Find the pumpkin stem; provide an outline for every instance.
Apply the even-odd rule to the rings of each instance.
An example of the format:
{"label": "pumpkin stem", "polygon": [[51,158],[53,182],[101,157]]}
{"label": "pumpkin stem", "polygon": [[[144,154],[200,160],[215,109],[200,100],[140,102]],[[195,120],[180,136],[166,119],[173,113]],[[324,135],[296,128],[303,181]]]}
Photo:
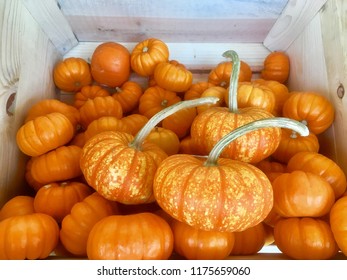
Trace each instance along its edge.
{"label": "pumpkin stem", "polygon": [[232,62],[233,62],[231,76],[230,74],[230,79],[228,95],[228,107],[231,113],[232,112],[237,112],[238,108],[237,93],[238,83],[238,79],[240,71],[240,60],[238,55],[235,51],[231,50],[229,50],[223,53],[223,57],[231,58]]}
{"label": "pumpkin stem", "polygon": [[258,120],[254,121],[239,127],[235,129],[220,139],[212,149],[209,154],[204,164],[206,166],[216,166],[219,157],[225,147],[237,138],[242,136],[247,133],[258,129],[272,127],[278,127],[290,129],[297,132],[302,136],[309,136],[309,130],[307,126],[298,121],[287,118],[281,117],[271,118]]}
{"label": "pumpkin stem", "polygon": [[216,97],[204,97],[200,98],[191,100],[181,101],[163,109],[152,117],[149,120],[136,135],[133,141],[128,145],[138,150],[141,150],[141,146],[145,139],[155,126],[167,117],[183,109],[200,106],[206,104],[216,104],[220,99]]}

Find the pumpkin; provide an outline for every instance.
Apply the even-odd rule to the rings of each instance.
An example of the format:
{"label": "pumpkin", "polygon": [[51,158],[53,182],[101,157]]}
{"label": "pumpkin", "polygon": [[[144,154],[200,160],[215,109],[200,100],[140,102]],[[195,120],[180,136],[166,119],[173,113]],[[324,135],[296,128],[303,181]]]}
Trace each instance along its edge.
{"label": "pumpkin", "polygon": [[200,106],[196,109],[198,114],[212,107],[220,107],[225,106],[225,95],[227,95],[227,91],[225,88],[218,86],[211,86],[213,87],[208,87],[201,95],[200,97],[203,97],[214,96],[220,99],[219,100],[216,104],[210,105],[212,104],[209,104]]}
{"label": "pumpkin", "polygon": [[35,180],[32,176],[31,174],[32,162],[34,161],[35,157],[30,157],[26,163],[25,170],[25,175],[24,175],[26,183],[27,183],[29,187],[33,189],[34,191],[35,192],[44,185],[45,185],[44,183],[40,183]]}
{"label": "pumpkin", "polygon": [[277,81],[281,83],[285,83],[288,79],[289,78],[290,66],[290,62],[289,57],[286,53],[279,51],[275,51],[267,55],[263,63],[263,68],[261,72],[261,78],[267,80],[273,80]]}
{"label": "pumpkin", "polygon": [[173,234],[169,225],[164,219],[157,215],[152,213],[145,212],[143,213],[124,215],[112,215],[104,218],[97,222],[90,231],[87,243],[87,253],[88,259],[95,260],[163,260],[167,259],[171,256],[173,249]]}
{"label": "pumpkin", "polygon": [[44,213],[51,216],[59,223],[61,222],[66,215],[70,213],[72,207],[78,202],[82,201],[86,197],[92,193],[92,189],[88,185],[75,181],[66,181],[68,182],[52,183],[48,184],[39,189],[35,195],[34,200],[34,206],[35,212]]}
{"label": "pumpkin", "polygon": [[161,124],[163,128],[169,129],[175,133],[178,137],[180,139],[190,134],[190,129],[193,122],[197,114],[197,108],[185,108],[169,116],[163,120]]}
{"label": "pumpkin", "polygon": [[80,90],[84,86],[92,84],[92,77],[90,67],[88,63],[84,59],[77,57],[70,57],[58,62],[55,66],[53,70],[53,79],[56,86],[61,90],[68,92],[76,92]]}
{"label": "pumpkin", "polygon": [[110,87],[115,87],[120,86],[129,79],[131,70],[130,65],[130,52],[122,44],[115,42],[104,42],[97,46],[92,54],[91,59],[91,74],[93,78],[97,83]]}
{"label": "pumpkin", "polygon": [[179,152],[177,153],[184,154],[198,155],[198,152],[196,148],[195,141],[194,142],[190,135],[187,135],[187,136],[181,139],[180,140],[180,145]]}
{"label": "pumpkin", "polygon": [[201,97],[202,93],[210,87],[215,86],[214,84],[204,81],[198,81],[200,82],[193,83],[188,90],[184,93],[183,98],[185,100],[189,100],[199,98]]}
{"label": "pumpkin", "polygon": [[324,178],[332,187],[334,191],[336,200],[344,194],[346,190],[347,183],[346,182],[346,177],[344,172],[338,164],[331,159],[319,153],[306,151],[307,152],[300,152],[296,154],[288,161],[287,168],[288,171],[291,172],[295,170],[300,170],[313,173],[318,175]]}
{"label": "pumpkin", "polygon": [[311,132],[308,136],[303,137],[298,134],[294,131],[286,129],[282,129],[281,138],[279,145],[276,149],[271,155],[272,158],[282,163],[287,164],[291,157],[293,157],[296,153],[303,152],[318,152],[320,147],[319,141],[316,135]]}
{"label": "pumpkin", "polygon": [[94,99],[94,98],[99,96],[101,97],[108,96],[111,94],[107,90],[98,85],[88,85],[83,87],[82,87],[79,92],[77,92],[74,96],[74,100],[73,105],[78,109],[84,105],[86,101],[90,99]]}
{"label": "pumpkin", "polygon": [[293,259],[308,260],[323,260],[330,259],[336,255],[338,251],[338,247],[335,240],[329,224],[322,220],[317,218],[306,217],[302,218],[285,218],[281,219],[275,224],[274,231],[274,237],[275,243],[280,251],[287,256]]}
{"label": "pumpkin", "polygon": [[192,84],[193,80],[193,76],[192,72],[187,69],[184,65],[175,60],[170,60],[172,61],[158,63],[155,68],[153,73],[156,84],[157,85],[167,90],[174,92],[184,92],[189,89]]}
{"label": "pumpkin", "polygon": [[67,146],[62,146],[56,149],[37,157],[33,157],[31,164],[30,171],[32,179],[38,183],[42,184],[46,184],[58,181],[70,180],[78,177],[82,175],[82,172],[79,165],[79,162],[82,150],[79,146],[69,145]]}
{"label": "pumpkin", "polygon": [[[225,88],[229,87],[230,83],[230,80],[233,67],[234,60],[232,61],[228,61],[222,62],[215,66],[210,72],[208,76],[208,82],[213,84],[216,86],[220,86]],[[240,72],[237,80],[238,82],[251,81],[252,73],[252,71],[249,65],[243,61],[240,61]]]}
{"label": "pumpkin", "polygon": [[[276,101],[275,96],[273,92],[269,87],[250,82],[240,82],[238,85],[238,90],[237,94],[238,104],[239,108],[252,107],[256,107],[261,108],[274,114],[274,110]],[[228,92],[225,93],[226,101],[228,97]]]}
{"label": "pumpkin", "polygon": [[59,227],[56,221],[51,216],[40,213],[33,213],[31,214],[21,215],[10,217],[0,222],[0,247],[0,259],[5,260],[23,260],[27,259],[31,260],[38,259],[43,259],[47,258],[57,245],[59,240]]}
{"label": "pumpkin", "polygon": [[94,192],[86,197],[81,201],[74,204],[69,213],[62,220],[60,232],[60,239],[62,244],[66,250],[76,256],[86,257],[87,255],[86,249],[88,237],[91,230],[94,225],[103,218],[112,215],[118,214],[119,212],[117,203],[107,200],[96,192]]}
{"label": "pumpkin", "polygon": [[42,155],[63,145],[68,143],[74,135],[75,130],[72,124],[67,117],[66,117],[61,113],[57,112],[53,112],[43,116],[40,116],[32,120],[27,122],[21,126],[18,130],[16,134],[16,142],[19,149],[25,154],[29,156],[38,156]]}
{"label": "pumpkin", "polygon": [[334,236],[334,238],[337,243],[339,248],[346,257],[347,255],[347,196],[342,196],[344,197],[341,197],[336,201],[331,209],[330,214],[330,226]]}
{"label": "pumpkin", "polygon": [[88,184],[106,198],[126,204],[137,204],[153,202],[154,200],[152,183],[155,171],[162,160],[168,155],[157,145],[145,140],[152,129],[167,116],[186,107],[193,107],[208,102],[217,102],[213,97],[201,100],[183,101],[179,104],[175,104],[163,110],[148,121],[144,127],[134,136],[129,133],[108,131],[100,133],[92,138],[84,145],[80,161],[81,169]]}
{"label": "pumpkin", "polygon": [[229,255],[234,245],[234,233],[230,232],[208,231],[201,230],[190,226],[186,223],[175,220],[172,220],[171,225],[172,230],[174,237],[174,252],[185,258],[189,260],[221,260],[226,259]]}
{"label": "pumpkin", "polygon": [[4,204],[0,210],[0,221],[13,216],[23,215],[35,213],[33,204],[34,200],[35,199],[31,196],[27,195],[18,195],[13,197]]}
{"label": "pumpkin", "polygon": [[180,141],[177,135],[171,130],[161,127],[156,127],[147,135],[146,140],[155,144],[161,148],[167,155],[172,155],[178,153],[180,144]]}
{"label": "pumpkin", "polygon": [[140,98],[139,103],[139,113],[145,116],[149,119],[159,112],[165,108],[170,106],[182,100],[175,92],[166,90],[158,86],[153,87],[148,87]]}
{"label": "pumpkin", "polygon": [[286,100],[289,98],[290,94],[287,86],[277,81],[271,80],[257,79],[253,81],[256,84],[258,84],[266,86],[271,89],[274,94],[275,98],[275,106],[273,112],[274,116],[282,116],[282,112],[283,106]]}
{"label": "pumpkin", "polygon": [[293,92],[283,105],[283,116],[300,121],[304,122],[309,128],[312,133],[317,134],[321,134],[330,127],[334,120],[335,110],[333,104],[325,97],[321,95],[316,92],[307,92]]}
{"label": "pumpkin", "polygon": [[252,130],[273,125],[288,125],[293,124],[293,128],[298,129],[302,134],[308,133],[307,127],[300,123],[289,120],[269,119],[271,120],[258,120],[236,129],[225,136],[214,146],[207,159],[187,154],[180,154],[169,156],[161,162],[154,177],[153,188],[155,198],[160,207],[174,218],[200,229],[218,231],[241,231],[259,223],[269,214],[273,204],[273,193],[271,183],[263,172],[254,166],[245,162],[219,157],[225,147],[236,138]]}
{"label": "pumpkin", "polygon": [[[274,117],[271,113],[263,109],[254,107],[238,108],[237,97],[237,79],[239,71],[239,59],[237,53],[233,51],[227,51],[222,55],[232,57],[234,65],[230,79],[229,95],[227,107],[213,107],[197,115],[191,126],[191,136],[196,143],[199,154],[208,154],[216,143],[225,135],[236,128],[246,124],[255,120],[264,119]],[[270,156],[276,149],[280,141],[281,129],[277,127],[272,127],[255,131],[237,139],[224,149],[222,156],[236,160],[240,160],[251,163],[256,163]]]}
{"label": "pumpkin", "polygon": [[136,108],[137,108],[139,101],[140,97],[141,97],[143,92],[141,86],[137,83],[133,81],[126,81],[122,86],[118,87],[115,88],[115,92],[111,95],[121,104],[122,109],[125,114],[130,112]]}
{"label": "pumpkin", "polygon": [[68,144],[69,145],[73,145],[77,146],[81,148],[83,147],[86,141],[86,139],[84,131],[81,131],[77,133]]}
{"label": "pumpkin", "polygon": [[148,118],[140,114],[138,114],[134,113],[136,114],[131,114],[123,117],[121,120],[127,127],[131,134],[135,136],[142,127],[148,122]]}
{"label": "pumpkin", "polygon": [[164,62],[168,61],[169,57],[169,50],[167,45],[162,41],[156,38],[149,38],[136,44],[131,53],[131,68],[133,71],[141,76],[145,76],[147,77],[152,75],[156,66],[159,62]]}
{"label": "pumpkin", "polygon": [[99,118],[92,121],[88,126],[84,133],[85,139],[85,141],[89,140],[90,138],[99,133],[105,131],[122,131],[124,132],[131,133],[126,124],[120,119],[113,116],[104,116]]}
{"label": "pumpkin", "polygon": [[87,100],[83,106],[79,108],[80,114],[80,123],[85,130],[92,121],[104,116],[112,116],[121,119],[123,116],[123,112],[121,104],[117,100],[111,96],[107,96],[105,97],[96,97],[92,99]]}
{"label": "pumpkin", "polygon": [[262,222],[256,225],[239,232],[235,232],[234,235],[235,240],[234,245],[230,253],[231,256],[244,255],[253,255],[260,251],[264,247],[266,238],[266,233],[265,228]]}
{"label": "pumpkin", "polygon": [[309,172],[306,172],[299,170],[293,171],[294,172],[280,174],[272,183],[274,198],[274,210],[280,215],[284,217],[321,217],[329,213],[330,210],[335,201],[335,195],[333,190],[329,183],[320,176]]}
{"label": "pumpkin", "polygon": [[25,123],[34,119],[39,116],[43,116],[49,114],[49,113],[58,112],[62,114],[69,119],[74,127],[77,128],[78,125],[80,120],[79,110],[73,106],[70,105],[56,99],[42,99],[34,104],[34,105],[30,107],[26,115],[24,122]]}

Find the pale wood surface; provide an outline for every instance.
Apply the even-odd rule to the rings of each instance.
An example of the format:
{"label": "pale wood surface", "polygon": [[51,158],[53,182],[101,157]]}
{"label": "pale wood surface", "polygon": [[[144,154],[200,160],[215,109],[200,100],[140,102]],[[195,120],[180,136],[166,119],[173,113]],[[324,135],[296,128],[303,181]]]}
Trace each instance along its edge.
{"label": "pale wood surface", "polygon": [[[11,0],[0,1],[0,11],[1,15],[0,22],[1,37],[0,52],[0,132],[1,136],[0,153],[0,206],[11,197],[22,192],[24,188],[24,169],[27,158],[18,150],[16,143],[16,133],[19,127],[23,122],[24,116],[31,105],[40,99],[57,97],[51,75],[53,67],[57,60],[61,58],[60,54],[52,44],[50,40],[42,30],[41,27],[28,11],[20,0],[12,1]],[[9,109],[5,109],[10,105]]]}
{"label": "pale wood surface", "polygon": [[288,0],[260,1],[249,0],[241,1],[215,0],[217,1],[202,0],[198,1],[194,0],[163,1],[147,0],[138,1],[134,0],[125,1],[107,0],[94,1],[78,0],[73,1],[59,0],[60,6],[79,41],[105,41],[115,37],[118,41],[131,42],[142,40],[148,37],[156,37],[169,42],[262,42],[286,4]]}
{"label": "pale wood surface", "polygon": [[289,0],[288,3],[280,16],[277,20],[273,27],[269,32],[266,37],[264,41],[264,45],[272,51],[280,50],[285,51],[297,38],[301,33],[323,6],[327,0],[304,0],[306,1]]}

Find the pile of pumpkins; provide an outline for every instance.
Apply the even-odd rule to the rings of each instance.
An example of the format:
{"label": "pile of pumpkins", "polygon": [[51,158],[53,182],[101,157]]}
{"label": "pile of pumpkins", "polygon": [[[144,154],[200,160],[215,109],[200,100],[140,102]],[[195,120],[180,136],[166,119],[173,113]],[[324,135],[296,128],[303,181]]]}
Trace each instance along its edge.
{"label": "pile of pumpkins", "polygon": [[[285,84],[289,75],[289,58],[284,52],[272,52],[265,60],[260,79],[252,79],[252,71],[248,64],[240,60],[236,52],[229,50],[222,55],[226,58],[211,70],[206,81],[195,82],[193,73],[178,61],[171,58],[168,46],[158,38],[150,38],[140,42],[130,51],[118,42],[102,42],[94,51],[89,61],[73,56],[58,62],[52,73],[56,88],[74,97],[71,105],[55,99],[40,100],[30,108],[16,138],[18,149],[28,156],[25,178],[32,194],[13,197],[0,209],[0,239],[5,241],[0,244],[0,259],[43,259],[51,256],[96,259],[168,259],[176,257],[190,259],[222,259],[255,254],[266,245],[275,244],[285,256],[295,259],[332,259],[340,252],[347,256],[347,214],[346,177],[342,170],[334,161],[320,153],[318,136],[329,128],[334,120],[334,107],[326,98],[315,92],[290,92]],[[148,84],[145,89],[132,78],[136,75],[147,80]]]}

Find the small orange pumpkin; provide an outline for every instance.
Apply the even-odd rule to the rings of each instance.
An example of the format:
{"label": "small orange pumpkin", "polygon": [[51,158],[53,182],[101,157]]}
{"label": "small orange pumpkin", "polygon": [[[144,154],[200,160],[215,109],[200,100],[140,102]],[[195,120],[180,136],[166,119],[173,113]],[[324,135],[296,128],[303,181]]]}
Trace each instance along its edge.
{"label": "small orange pumpkin", "polygon": [[281,83],[285,83],[288,80],[290,68],[290,62],[289,57],[286,53],[279,51],[274,51],[276,52],[271,52],[265,59],[263,65],[263,69],[261,72],[261,78],[267,80],[273,80],[277,81]]}
{"label": "small orange pumpkin", "polygon": [[145,139],[159,146],[165,152],[169,155],[177,154],[179,150],[180,142],[180,141],[176,133],[168,129],[161,127],[155,127],[148,135]]}
{"label": "small orange pumpkin", "polygon": [[29,156],[39,156],[44,154],[61,146],[66,144],[73,138],[75,130],[70,120],[61,113],[57,112],[53,112],[36,118],[32,120],[27,122],[18,129],[16,136],[16,142],[20,150],[25,154]]}
{"label": "small orange pumpkin", "polygon": [[92,193],[92,188],[85,184],[75,181],[67,181],[58,183],[56,182],[48,184],[39,189],[36,194],[34,198],[34,206],[35,212],[44,213],[51,216],[59,223],[63,220],[64,217],[70,213],[72,207],[78,202],[82,201],[86,197]]}
{"label": "small orange pumpkin", "polygon": [[154,70],[154,79],[157,85],[167,90],[174,92],[184,92],[189,89],[192,84],[193,76],[192,72],[187,69],[184,65],[175,60],[172,60],[168,62],[161,62],[157,64]]}
{"label": "small orange pumpkin", "polygon": [[67,92],[76,92],[80,90],[83,86],[90,85],[92,81],[92,77],[89,64],[83,59],[78,57],[70,57],[61,61],[54,67],[53,72],[53,79],[56,86],[60,89]]}
{"label": "small orange pumpkin", "polygon": [[23,215],[27,214],[31,214],[35,212],[33,204],[34,200],[35,199],[31,196],[25,195],[17,195],[12,198],[5,203],[0,210],[0,221],[13,216]]}
{"label": "small orange pumpkin", "polygon": [[135,109],[138,106],[139,100],[143,92],[141,86],[137,83],[133,81],[127,81],[121,86],[116,88],[115,92],[111,95],[121,104],[122,108],[124,114],[128,113]]}
{"label": "small orange pumpkin", "polygon": [[109,96],[110,94],[107,90],[98,85],[88,85],[83,87],[82,86],[81,90],[74,95],[74,101],[73,105],[78,109],[84,105],[87,100],[92,99],[99,96]]}
{"label": "small orange pumpkin", "polygon": [[128,49],[121,44],[116,42],[104,42],[97,46],[92,55],[91,60],[91,73],[94,80],[101,85],[105,85],[109,87],[115,87],[120,86],[129,79],[130,74],[131,70],[130,65],[130,53]]}
{"label": "small orange pumpkin", "polygon": [[169,50],[167,45],[162,41],[156,38],[149,38],[142,41],[137,44],[134,48],[131,53],[131,67],[133,71],[141,76],[151,76],[154,72],[156,65],[160,62],[164,62],[168,61],[169,55]]}
{"label": "small orange pumpkin", "polygon": [[57,245],[59,240],[59,227],[56,221],[49,215],[41,213],[33,213],[31,214],[21,215],[10,217],[0,222],[0,247],[0,260],[23,260],[27,259],[31,260],[38,259],[44,259],[48,257]]}

